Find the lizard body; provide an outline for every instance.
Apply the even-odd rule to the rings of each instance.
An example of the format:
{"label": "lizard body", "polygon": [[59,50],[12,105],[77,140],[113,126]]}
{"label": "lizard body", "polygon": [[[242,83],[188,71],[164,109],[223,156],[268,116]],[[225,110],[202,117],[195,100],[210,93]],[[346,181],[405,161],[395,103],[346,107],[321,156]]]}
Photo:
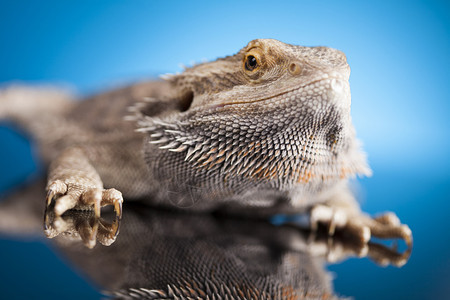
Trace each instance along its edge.
{"label": "lizard body", "polygon": [[[332,48],[295,46],[269,39],[253,40],[235,55],[194,66],[177,75],[166,76],[164,81],[146,82],[98,96],[83,102],[67,101],[68,96],[30,90],[27,97],[21,88],[5,90],[0,97],[0,118],[14,119],[36,138],[44,158],[49,162],[48,204],[55,198],[54,212],[59,215],[72,208],[84,209],[93,207],[98,217],[101,206],[111,204],[121,214],[122,192],[126,199],[137,198],[151,199],[154,204],[209,211],[218,209],[259,214],[310,212],[312,222],[328,222],[332,233],[335,227],[346,227],[367,243],[371,232],[381,237],[402,237],[411,243],[411,231],[394,217],[373,220],[362,214],[347,186],[348,178],[358,175],[369,175],[370,170],[355,134],[350,115],[350,91],[348,81],[350,70],[343,53]],[[28,101],[31,96],[38,98],[32,106]],[[59,99],[52,102],[50,94]]]}

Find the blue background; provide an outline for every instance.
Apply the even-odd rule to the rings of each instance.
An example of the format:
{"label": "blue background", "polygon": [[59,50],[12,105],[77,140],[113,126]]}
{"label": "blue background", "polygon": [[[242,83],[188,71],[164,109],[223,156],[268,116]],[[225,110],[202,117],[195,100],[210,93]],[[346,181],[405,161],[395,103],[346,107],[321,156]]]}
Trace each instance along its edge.
{"label": "blue background", "polygon": [[[72,87],[81,97],[138,79],[151,78],[161,73],[181,71],[180,63],[188,65],[192,62],[233,54],[254,38],[275,38],[288,43],[311,46],[322,45],[336,48],[345,52],[351,67],[352,109],[353,120],[374,172],[374,177],[361,180],[359,191],[363,209],[371,214],[391,209],[414,230],[415,246],[410,262],[402,269],[377,267],[368,261],[352,259],[330,268],[336,273],[335,288],[338,293],[362,299],[438,299],[450,294],[450,239],[447,230],[450,224],[450,131],[450,6],[448,1],[279,1],[226,2],[122,1],[21,1],[0,1],[0,84],[7,84],[13,81],[60,84]],[[13,291],[18,287],[26,295],[33,290],[48,294],[50,283],[75,290],[74,295],[98,298],[94,290],[54,256],[45,244],[0,240],[0,257],[11,257],[10,271],[0,267],[0,293],[14,299]],[[27,141],[21,136],[5,127],[0,127],[0,192],[21,182],[38,168],[38,162],[31,156]],[[18,283],[22,280],[29,283],[28,288]],[[38,254],[43,260],[31,260]]]}

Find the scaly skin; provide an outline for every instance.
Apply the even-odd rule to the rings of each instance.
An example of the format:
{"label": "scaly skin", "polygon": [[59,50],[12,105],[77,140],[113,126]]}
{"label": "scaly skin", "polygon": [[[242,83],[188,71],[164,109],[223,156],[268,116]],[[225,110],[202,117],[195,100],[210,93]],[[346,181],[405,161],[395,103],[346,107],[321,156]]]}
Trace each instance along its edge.
{"label": "scaly skin", "polygon": [[[37,101],[31,110],[22,94],[25,88],[11,88],[3,92],[0,99],[0,117],[15,119],[38,140],[42,154],[50,164],[47,201],[49,205],[55,199],[54,212],[59,215],[72,208],[84,209],[93,207],[98,217],[102,205],[113,204],[120,216],[122,199],[120,192],[128,199],[145,197],[155,204],[206,211],[223,210],[253,215],[310,212],[313,227],[320,221],[328,225],[332,234],[336,228],[344,228],[363,242],[368,242],[372,232],[381,237],[400,237],[411,243],[411,233],[407,225],[401,225],[394,214],[373,220],[361,213],[347,186],[348,178],[358,175],[370,175],[370,170],[356,138],[350,115],[350,91],[348,81],[350,70],[343,53],[332,48],[295,46],[269,39],[253,40],[235,55],[187,68],[182,74],[166,76],[164,81],[143,83],[99,96],[93,99],[76,104],[61,100],[58,106],[46,100],[45,91],[32,90]],[[12,101],[16,107],[7,108]]]}
{"label": "scaly skin", "polygon": [[[370,174],[364,155],[359,149],[350,118],[350,94],[348,82],[349,70],[344,54],[338,50],[322,47],[309,48],[289,45],[273,40],[254,40],[236,55],[187,69],[184,73],[168,78],[182,101],[194,96],[188,111],[182,112],[176,111],[158,118],[141,116],[136,117],[142,131],[148,134],[149,145],[145,146],[146,159],[155,180],[165,183],[168,190],[177,191],[181,197],[188,195],[185,203],[194,202],[196,207],[204,206],[213,207],[219,202],[238,198],[239,206],[273,206],[278,202],[288,202],[289,206],[304,207],[317,201],[318,193],[331,188],[354,174]],[[250,71],[247,65],[252,57],[256,60],[254,69]],[[246,202],[243,198],[250,198],[254,200]]]}

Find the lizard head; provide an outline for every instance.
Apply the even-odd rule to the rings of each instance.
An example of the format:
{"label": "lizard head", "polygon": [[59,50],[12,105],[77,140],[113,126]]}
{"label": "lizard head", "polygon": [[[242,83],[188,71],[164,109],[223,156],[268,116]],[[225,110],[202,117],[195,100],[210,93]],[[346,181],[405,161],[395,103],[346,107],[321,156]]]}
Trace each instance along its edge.
{"label": "lizard head", "polygon": [[340,51],[325,47],[310,47],[294,46],[270,39],[260,39],[252,41],[235,55],[187,68],[183,73],[166,78],[172,86],[174,101],[178,103],[178,110],[159,117],[148,117],[141,121],[142,131],[148,131],[150,147],[146,151],[149,160],[155,159],[155,153],[170,153],[179,155],[178,165],[188,164],[190,169],[197,170],[189,176],[203,178],[209,177],[225,181],[231,177],[240,176],[242,182],[251,181],[279,189],[288,189],[299,184],[310,183],[317,187],[327,181],[335,181],[356,174],[366,174],[370,172],[363,154],[356,139],[350,116],[350,90],[348,81],[350,72],[345,55]]}
{"label": "lizard head", "polygon": [[[307,93],[310,87],[314,94],[314,88],[333,84],[333,89],[328,88],[328,92],[334,92],[334,88],[348,89],[348,81],[350,70],[345,56],[341,51],[325,47],[305,47],[289,45],[273,39],[258,39],[252,41],[235,55],[219,59],[213,62],[205,63],[186,69],[183,73],[169,78],[178,94],[176,98],[180,103],[180,110],[195,109],[201,110],[235,104],[243,104],[268,100],[293,91],[305,90]],[[348,92],[341,97],[341,104],[350,107],[350,96]],[[336,98],[333,94],[332,98]]]}

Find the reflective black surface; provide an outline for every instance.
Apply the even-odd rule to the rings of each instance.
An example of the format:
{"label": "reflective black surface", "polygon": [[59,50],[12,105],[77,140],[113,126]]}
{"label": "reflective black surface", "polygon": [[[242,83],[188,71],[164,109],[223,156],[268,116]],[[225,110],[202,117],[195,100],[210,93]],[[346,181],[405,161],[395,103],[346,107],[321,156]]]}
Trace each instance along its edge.
{"label": "reflective black surface", "polygon": [[[264,220],[253,220],[206,214],[192,214],[154,209],[137,203],[128,203],[120,223],[112,211],[104,211],[102,219],[96,219],[93,213],[72,211],[56,219],[51,210],[43,215],[44,182],[41,180],[19,191],[20,197],[14,196],[2,203],[0,211],[3,220],[0,224],[3,233],[15,238],[38,239],[37,243],[12,243],[7,240],[0,242],[6,251],[14,251],[15,247],[25,255],[14,254],[13,262],[3,256],[4,263],[14,279],[4,292],[9,298],[74,298],[82,297],[94,299],[107,296],[122,298],[133,296],[154,299],[175,296],[195,297],[220,296],[235,299],[280,299],[305,296],[309,299],[328,297],[352,296],[351,291],[344,293],[333,287],[333,276],[328,270],[328,265],[354,257],[368,257],[371,261],[368,269],[377,268],[376,264],[404,266],[412,252],[401,244],[399,248],[374,242],[364,246],[341,235],[331,238],[322,232],[311,232],[303,230],[294,224],[274,225]],[[63,262],[86,282],[81,280],[68,270],[61,270],[60,257]],[[38,244],[42,243],[52,249],[53,256]],[[24,287],[15,289],[14,284],[20,284]],[[43,240],[43,233],[52,239]],[[355,272],[353,278],[357,279],[361,275]]]}

